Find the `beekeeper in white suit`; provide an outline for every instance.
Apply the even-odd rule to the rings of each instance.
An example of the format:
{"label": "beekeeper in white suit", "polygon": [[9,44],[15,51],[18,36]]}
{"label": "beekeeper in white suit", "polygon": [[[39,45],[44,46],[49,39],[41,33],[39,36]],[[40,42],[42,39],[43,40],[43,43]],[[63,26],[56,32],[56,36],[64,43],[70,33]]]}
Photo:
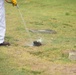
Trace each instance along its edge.
{"label": "beekeeper in white suit", "polygon": [[17,1],[15,0],[11,0],[11,2],[8,2],[9,1],[7,0],[0,0],[0,46],[9,46],[11,44],[9,42],[5,42],[4,38],[5,38],[6,25],[5,18],[5,12],[4,1],[5,1],[12,4],[14,5],[12,6],[16,6],[17,5]]}

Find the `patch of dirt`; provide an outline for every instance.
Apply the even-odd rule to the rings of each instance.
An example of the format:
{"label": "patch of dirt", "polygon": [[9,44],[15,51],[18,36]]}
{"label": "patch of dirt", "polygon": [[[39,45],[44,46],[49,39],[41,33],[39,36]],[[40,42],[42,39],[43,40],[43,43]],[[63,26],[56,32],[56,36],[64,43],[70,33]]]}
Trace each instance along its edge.
{"label": "patch of dirt", "polygon": [[[59,63],[51,62],[44,59],[40,59],[42,58],[35,56],[37,55],[33,55],[29,53],[25,50],[7,50],[7,54],[11,57],[12,57],[12,62],[13,60],[15,64],[16,63],[17,66],[15,67],[19,66],[17,67],[23,67],[21,68],[25,67],[25,69],[27,65],[32,71],[38,71],[42,72],[42,75],[76,75],[76,64],[70,64],[66,63],[68,64],[63,63],[65,64],[61,63],[63,64]],[[9,58],[10,63],[11,61],[11,59]]]}

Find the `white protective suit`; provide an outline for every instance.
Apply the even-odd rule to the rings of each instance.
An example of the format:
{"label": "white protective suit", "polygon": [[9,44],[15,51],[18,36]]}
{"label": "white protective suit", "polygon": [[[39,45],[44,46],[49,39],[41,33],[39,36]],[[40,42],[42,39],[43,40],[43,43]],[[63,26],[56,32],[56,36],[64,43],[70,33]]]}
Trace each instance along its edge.
{"label": "white protective suit", "polygon": [[0,43],[3,43],[4,42],[5,32],[6,28],[5,19],[5,11],[4,4],[4,0],[0,0]]}

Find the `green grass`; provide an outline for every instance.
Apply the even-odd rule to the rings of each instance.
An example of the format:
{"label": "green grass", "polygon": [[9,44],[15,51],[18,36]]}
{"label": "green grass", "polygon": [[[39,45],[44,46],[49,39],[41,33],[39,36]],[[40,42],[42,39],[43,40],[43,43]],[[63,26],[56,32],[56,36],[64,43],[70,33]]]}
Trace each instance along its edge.
{"label": "green grass", "polygon": [[31,33],[30,31],[31,37],[33,40],[38,39],[38,35],[40,35],[40,37],[42,37],[44,45],[39,47],[26,47],[25,45],[30,42],[28,34],[25,29],[21,19],[18,11],[16,7],[14,7],[9,4],[5,3],[6,13],[6,20],[7,28],[5,40],[10,42],[11,44],[11,46],[9,47],[0,47],[0,75],[65,75],[76,75],[76,61],[72,61],[68,59],[68,52],[71,50],[76,50],[76,0],[22,0],[18,0],[19,8],[21,11],[23,15],[23,17],[26,23],[26,26],[30,29],[51,29],[56,31],[58,33],[56,34],[39,34]]}

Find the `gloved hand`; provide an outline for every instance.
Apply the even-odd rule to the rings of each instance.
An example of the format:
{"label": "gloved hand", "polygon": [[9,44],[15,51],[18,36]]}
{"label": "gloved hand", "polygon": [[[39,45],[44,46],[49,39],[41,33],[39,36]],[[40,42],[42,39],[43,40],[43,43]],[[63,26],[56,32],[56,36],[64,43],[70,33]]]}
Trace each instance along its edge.
{"label": "gloved hand", "polygon": [[17,0],[11,0],[11,1],[13,5],[13,6],[17,6]]}

